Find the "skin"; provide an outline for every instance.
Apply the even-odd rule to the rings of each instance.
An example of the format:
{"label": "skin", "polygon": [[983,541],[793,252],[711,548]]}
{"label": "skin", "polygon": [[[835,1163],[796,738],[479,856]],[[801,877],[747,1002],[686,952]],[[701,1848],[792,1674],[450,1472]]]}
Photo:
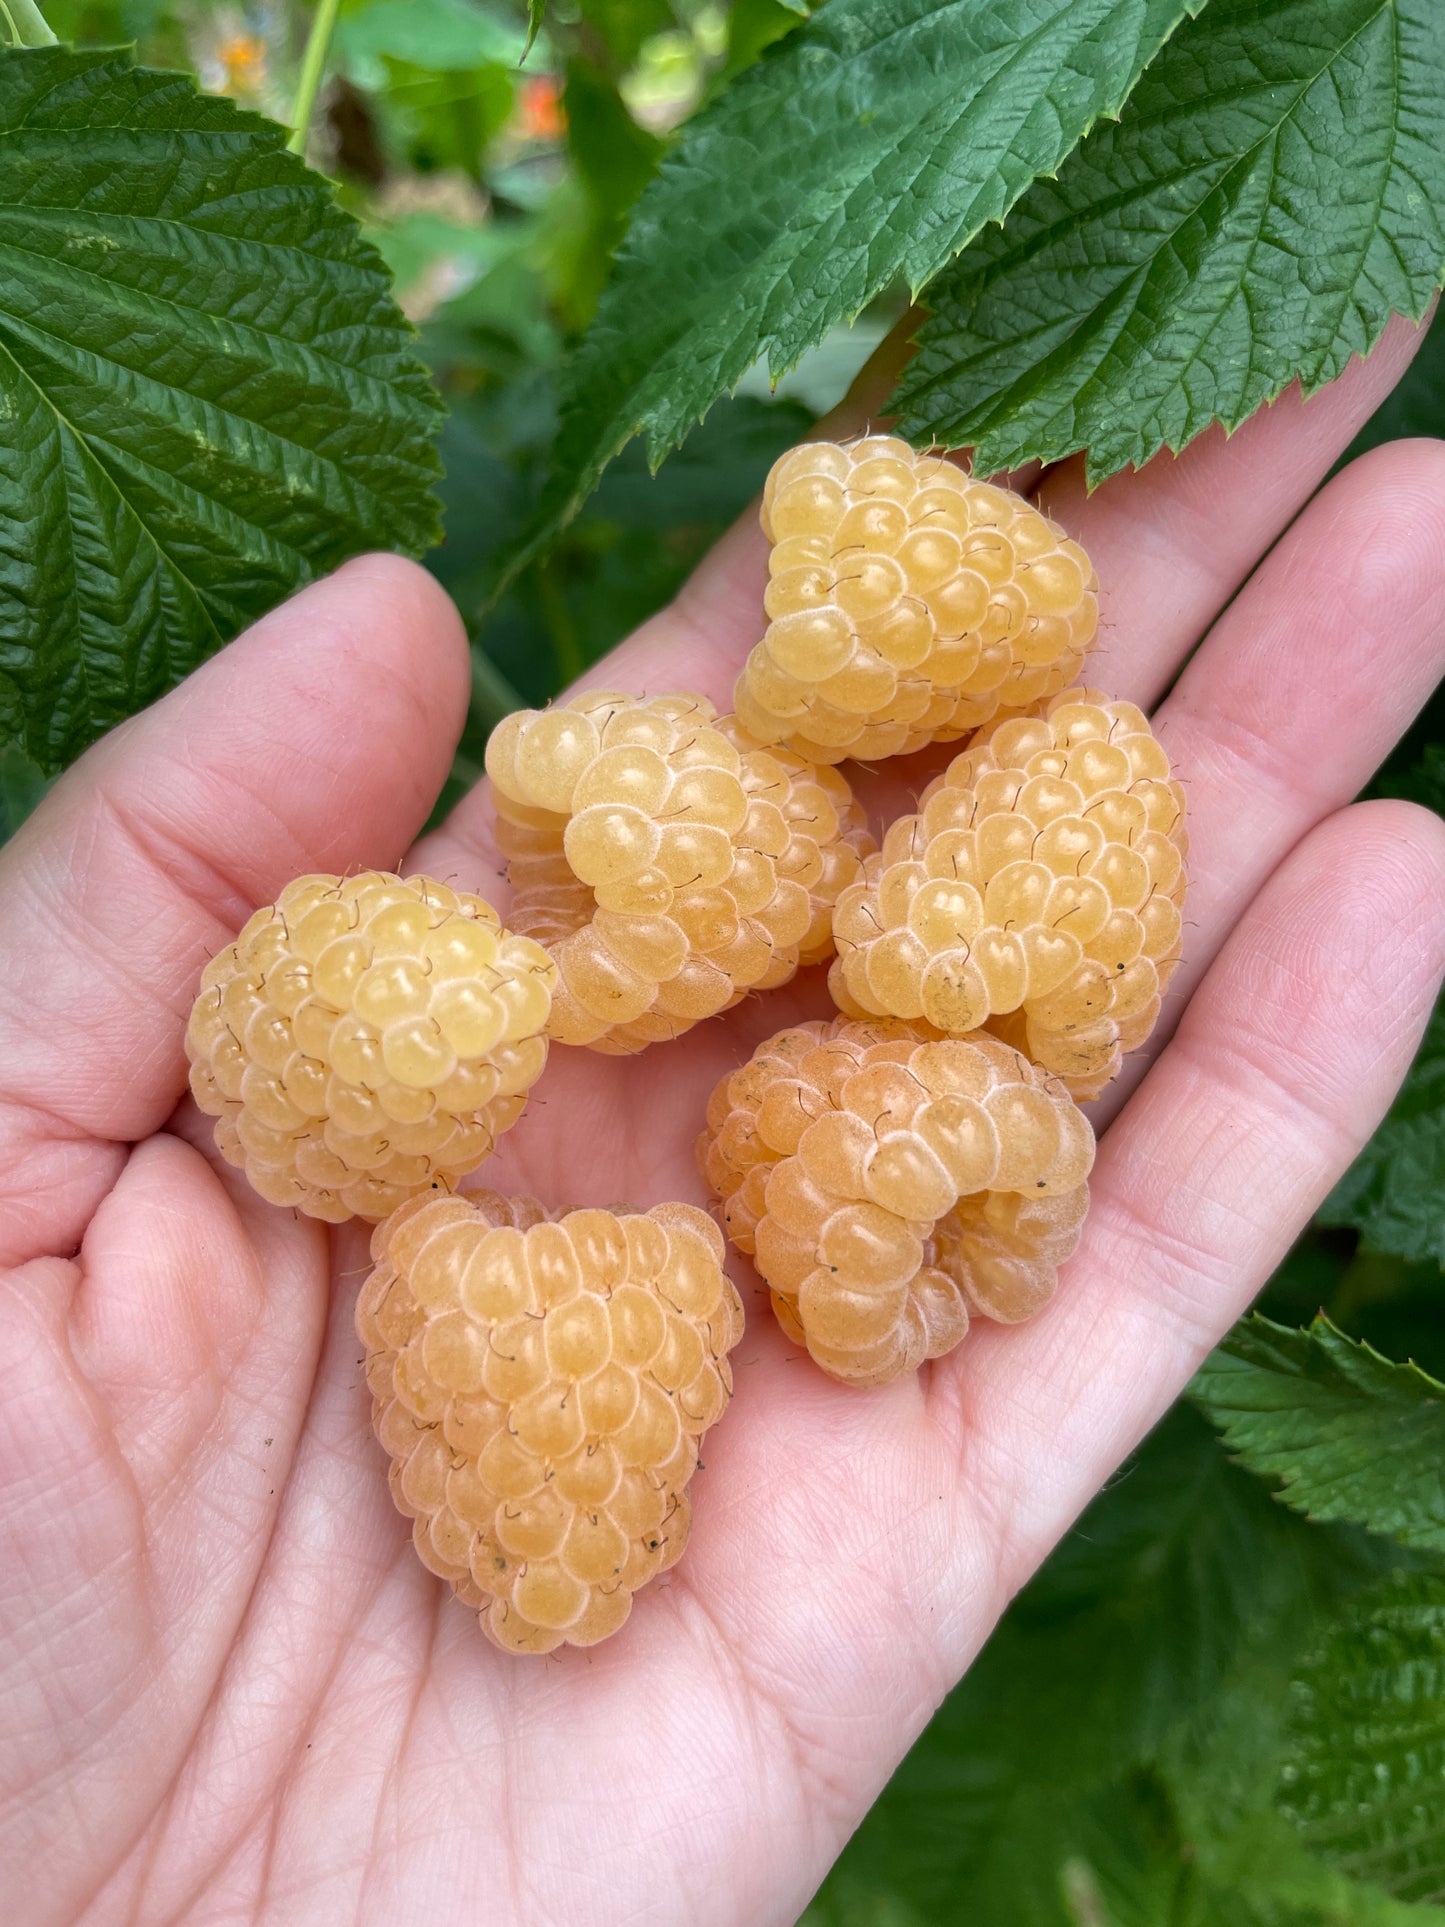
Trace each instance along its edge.
{"label": "skin", "polygon": [[[1090,548],[1106,591],[1092,684],[1148,704],[1189,791],[1193,845],[1187,952],[1156,1044],[1097,1109],[1102,1138],[1086,1235],[1051,1308],[1024,1329],[977,1328],[953,1357],[879,1392],[837,1387],[785,1343],[741,1259],[733,1266],[749,1308],[733,1408],[707,1443],[691,1549],[610,1644],[535,1661],[500,1655],[415,1558],[372,1435],[351,1315],[366,1242],[272,1208],[220,1162],[184,1091],[182,1027],[203,962],[294,873],[419,866],[503,901],[482,792],[408,854],[448,766],[468,695],[466,642],[456,613],[422,570],[372,556],[303,593],[82,759],[0,858],[0,1322],[0,1891],[23,1895],[26,1922],[172,1922],[789,1923],[1014,1592],[1244,1309],[1382,1114],[1412,1055],[1445,964],[1445,825],[1404,803],[1348,804],[1440,676],[1445,609],[1445,448],[1401,443],[1363,458],[1303,504],[1414,351],[1416,330],[1397,323],[1374,356],[1307,404],[1291,394],[1228,441],[1218,433],[1086,495],[1075,464],[1041,477],[1041,498]],[[554,1204],[703,1198],[691,1155],[707,1092],[764,1034],[827,1007],[817,975],[633,1061],[562,1049],[484,1181]],[[746,517],[681,595],[591,678],[638,692],[697,686],[722,703],[757,627],[767,545]],[[889,772],[895,809],[919,772]]]}

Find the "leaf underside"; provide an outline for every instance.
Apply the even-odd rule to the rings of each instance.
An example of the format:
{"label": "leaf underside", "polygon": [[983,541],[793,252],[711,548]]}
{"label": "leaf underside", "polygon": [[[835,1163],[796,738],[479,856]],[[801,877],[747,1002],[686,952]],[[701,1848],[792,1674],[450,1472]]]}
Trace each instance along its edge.
{"label": "leaf underside", "polygon": [[63,765],[114,722],[141,707],[295,587],[370,546],[418,554],[435,540],[438,406],[380,261],[319,179],[285,151],[285,130],[196,91],[188,77],[133,68],[127,56],[54,49],[0,55],[0,730],[47,770]]}
{"label": "leaf underside", "polygon": [[1117,112],[1143,67],[1194,0],[831,0],[696,116],[640,201],[609,286],[571,369],[551,480],[517,567],[546,542],[590,493],[605,465],[634,434],[646,432],[653,465],[760,358],[779,376],[827,333],[900,277],[918,289],[988,222],[1001,219],[1037,174],[1052,172],[1097,117]]}
{"label": "leaf underside", "polygon": [[1344,1335],[1322,1316],[1304,1331],[1283,1327],[1257,1315],[1240,1324],[1199,1371],[1191,1389],[1194,1399],[1222,1431],[1228,1448],[1252,1473],[1281,1480],[1281,1500],[1313,1520],[1355,1522],[1418,1549],[1445,1551],[1445,1388],[1412,1365],[1394,1363]]}
{"label": "leaf underside", "polygon": [[1402,1900],[1422,1902],[1445,1900],[1445,1585],[1445,1577],[1434,1573],[1397,1576],[1350,1606],[1294,1683],[1280,1801],[1313,1851],[1356,1878],[1382,1887]]}
{"label": "leaf underside", "polygon": [[1142,78],[1117,125],[1097,128],[1052,180],[1036,183],[1002,229],[983,235],[930,290],[931,317],[895,397],[903,432],[918,441],[974,446],[978,467],[989,472],[1086,450],[1091,483],[1167,448],[1177,451],[1216,419],[1232,429],[1298,377],[1307,392],[1339,375],[1351,356],[1370,349],[1393,311],[1421,317],[1445,269],[1445,11],[1436,0],[1216,0],[1182,27]]}

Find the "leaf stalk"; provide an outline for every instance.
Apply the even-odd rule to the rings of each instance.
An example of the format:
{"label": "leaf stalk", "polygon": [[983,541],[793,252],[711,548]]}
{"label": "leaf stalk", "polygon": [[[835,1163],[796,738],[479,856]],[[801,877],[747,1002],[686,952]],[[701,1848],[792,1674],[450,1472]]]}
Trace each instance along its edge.
{"label": "leaf stalk", "polygon": [[489,734],[505,716],[527,706],[525,700],[491,659],[479,643],[474,642],[471,649],[472,683],[471,707],[474,715]]}
{"label": "leaf stalk", "polygon": [[[339,0],[319,0],[308,36],[291,117],[293,131],[287,144],[289,151],[304,157],[308,132],[325,67],[339,7]],[[0,4],[13,4],[13,0],[0,0]]]}
{"label": "leaf stalk", "polygon": [[3,24],[9,44],[13,47],[34,48],[58,44],[56,35],[45,20],[34,0],[0,0],[0,20]]}

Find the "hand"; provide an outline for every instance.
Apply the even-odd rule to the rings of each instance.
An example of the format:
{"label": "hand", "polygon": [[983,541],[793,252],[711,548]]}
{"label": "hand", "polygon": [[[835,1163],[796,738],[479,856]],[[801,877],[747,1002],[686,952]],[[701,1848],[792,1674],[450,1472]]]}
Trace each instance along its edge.
{"label": "hand", "polygon": [[[454,611],[421,570],[372,557],[303,593],[83,759],[0,858],[0,1320],[0,1891],[24,1896],[25,1921],[543,1922],[788,1923],[1008,1599],[1256,1292],[1383,1111],[1416,1045],[1445,957],[1445,828],[1407,804],[1346,805],[1438,679],[1445,608],[1445,450],[1405,443],[1369,455],[1299,507],[1408,360],[1417,332],[1397,323],[1376,355],[1307,405],[1290,396],[1229,441],[1216,434],[1086,497],[1075,465],[1043,476],[1042,498],[1090,548],[1104,585],[1105,628],[1089,680],[1149,706],[1189,792],[1194,847],[1186,956],[1168,1011],[1178,1028],[1102,1139],[1086,1236],[1053,1306],[1025,1329],[982,1328],[920,1378],[867,1394],[833,1385],[784,1341],[740,1260],[749,1310],[733,1407],[707,1445],[690,1552],[608,1645],[533,1662],[500,1655],[415,1558],[372,1438],[351,1313],[366,1244],[264,1204],[218,1158],[184,1091],[181,1029],[203,962],[293,873],[373,864],[450,876],[502,903],[484,791],[404,855],[445,774],[469,687],[465,641]],[[768,1032],[827,1007],[817,974],[631,1061],[560,1049],[485,1181],[552,1204],[702,1198],[691,1154],[707,1091]],[[698,686],[722,704],[757,624],[766,545],[747,517],[682,595],[589,679],[636,691]]]}

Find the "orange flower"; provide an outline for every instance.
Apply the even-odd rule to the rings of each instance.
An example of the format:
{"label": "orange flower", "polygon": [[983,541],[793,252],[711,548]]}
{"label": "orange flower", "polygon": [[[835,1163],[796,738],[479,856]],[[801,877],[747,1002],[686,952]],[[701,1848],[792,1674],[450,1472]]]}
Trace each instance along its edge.
{"label": "orange flower", "polygon": [[518,99],[518,116],[523,136],[528,139],[546,142],[558,141],[564,136],[566,126],[558,78],[552,75],[536,75],[523,80]]}
{"label": "orange flower", "polygon": [[259,92],[265,81],[267,57],[266,41],[257,34],[239,33],[224,38],[217,49],[216,58],[222,70],[222,90],[231,94],[251,96]]}

